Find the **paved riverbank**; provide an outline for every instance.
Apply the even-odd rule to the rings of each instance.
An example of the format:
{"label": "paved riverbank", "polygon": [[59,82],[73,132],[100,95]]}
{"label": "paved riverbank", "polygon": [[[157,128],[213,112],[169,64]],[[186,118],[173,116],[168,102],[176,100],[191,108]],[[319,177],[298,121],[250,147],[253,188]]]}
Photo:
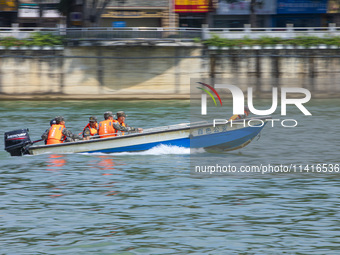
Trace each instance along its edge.
{"label": "paved riverbank", "polygon": [[39,101],[66,100],[189,100],[191,95],[187,94],[147,94],[129,95],[125,94],[109,95],[87,95],[89,94],[84,95],[80,94],[76,95],[49,94],[40,95],[0,95],[0,100],[35,100]]}
{"label": "paved riverbank", "polygon": [[[38,95],[6,95],[0,94],[0,101],[24,100],[45,101],[68,100],[190,100],[190,94],[146,94],[130,95],[126,94],[108,95],[85,95],[81,94],[75,95],[50,94]],[[340,92],[336,93],[317,93],[312,92],[312,99],[325,99],[340,98]],[[262,93],[256,98],[271,99],[272,97],[271,93]],[[231,94],[229,95],[223,95],[224,98],[232,99]],[[290,97],[301,97],[301,95],[290,95]]]}

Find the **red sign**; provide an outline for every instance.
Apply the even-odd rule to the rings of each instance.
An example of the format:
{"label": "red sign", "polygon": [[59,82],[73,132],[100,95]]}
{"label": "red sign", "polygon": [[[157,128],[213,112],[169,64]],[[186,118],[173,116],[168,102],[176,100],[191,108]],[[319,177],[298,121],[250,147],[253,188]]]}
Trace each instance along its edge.
{"label": "red sign", "polygon": [[175,0],[175,2],[174,11],[177,13],[205,13],[211,11],[211,0]]}

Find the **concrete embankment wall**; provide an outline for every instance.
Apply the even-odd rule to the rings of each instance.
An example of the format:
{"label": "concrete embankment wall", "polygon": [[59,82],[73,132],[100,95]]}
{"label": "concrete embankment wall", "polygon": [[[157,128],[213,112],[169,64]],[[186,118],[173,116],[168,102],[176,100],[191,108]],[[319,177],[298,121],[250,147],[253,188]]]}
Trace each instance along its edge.
{"label": "concrete embankment wall", "polygon": [[222,50],[209,51],[211,72],[210,75],[217,79],[222,78],[228,81],[232,84],[238,85],[245,90],[249,87],[253,87],[258,95],[265,94],[272,91],[272,87],[302,87],[311,91],[313,96],[318,97],[331,97],[339,96],[340,90],[340,49],[260,49],[258,50]]}
{"label": "concrete embankment wall", "polygon": [[121,46],[99,47],[70,47],[60,50],[0,50],[0,98],[5,99],[17,98],[28,99],[56,99],[61,98],[68,99],[105,98],[156,99],[189,98],[190,86],[190,78],[210,79],[212,83],[222,78],[242,88],[254,87],[258,95],[270,92],[272,87],[304,87],[312,91],[315,97],[336,96],[340,94],[340,49],[266,49],[210,50],[198,45],[194,46]]}

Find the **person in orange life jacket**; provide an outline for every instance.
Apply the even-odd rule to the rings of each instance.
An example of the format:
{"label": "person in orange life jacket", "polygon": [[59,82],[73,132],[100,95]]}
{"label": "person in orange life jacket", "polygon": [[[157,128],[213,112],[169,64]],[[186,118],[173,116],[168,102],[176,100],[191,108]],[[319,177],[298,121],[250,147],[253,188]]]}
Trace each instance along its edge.
{"label": "person in orange life jacket", "polygon": [[101,121],[98,126],[98,135],[102,138],[112,137],[116,136],[114,126],[113,128],[113,123],[116,121],[113,119],[113,115],[112,112],[108,111],[104,113],[104,121]]}
{"label": "person in orange life jacket", "polygon": [[[116,113],[117,119],[116,119],[119,124],[123,127],[128,128],[126,129],[130,129],[129,132],[133,131],[132,132],[136,131],[140,133],[142,133],[143,129],[141,128],[137,128],[129,127],[125,122],[125,120],[127,116],[124,111],[120,111]],[[121,135],[123,135],[126,133],[123,131],[121,131]]]}
{"label": "person in orange life jacket", "polygon": [[50,126],[57,124],[56,123],[56,121],[54,117],[50,122]]}
{"label": "person in orange life jacket", "polygon": [[98,134],[100,137],[101,138],[113,137],[117,136],[117,131],[121,131],[125,132],[134,131],[129,127],[124,127],[119,124],[117,120],[114,120],[112,112],[109,111],[104,113],[104,118],[105,120],[100,122],[99,125],[98,130]]}
{"label": "person in orange life jacket", "polygon": [[246,105],[244,108],[244,115],[236,115],[238,114],[231,116],[233,117],[230,117],[228,121],[240,119],[245,119],[250,113],[250,111],[248,107]]}
{"label": "person in orange life jacket", "polygon": [[[50,122],[50,126],[51,126],[56,124],[56,121],[54,117]],[[45,139],[44,143],[46,144],[47,141]],[[46,129],[45,132],[47,131]]]}
{"label": "person in orange life jacket", "polygon": [[74,139],[81,139],[79,140],[83,139],[77,135],[74,134],[65,128],[65,121],[63,117],[62,116],[58,116],[55,118],[56,124],[51,125],[51,127],[45,131],[41,138],[45,140],[47,145],[48,144],[56,144],[63,143],[67,137],[72,138],[71,142]]}
{"label": "person in orange life jacket", "polygon": [[85,127],[83,130],[82,135],[84,138],[84,140],[89,140],[91,136],[92,137],[98,136],[98,127],[97,118],[95,116],[91,116],[90,118],[89,116],[89,122]]}

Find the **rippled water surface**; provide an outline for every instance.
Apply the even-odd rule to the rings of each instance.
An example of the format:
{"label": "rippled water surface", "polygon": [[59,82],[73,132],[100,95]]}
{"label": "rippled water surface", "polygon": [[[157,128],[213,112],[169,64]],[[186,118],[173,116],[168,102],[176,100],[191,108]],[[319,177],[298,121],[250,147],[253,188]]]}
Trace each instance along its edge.
{"label": "rippled water surface", "polygon": [[[292,173],[245,176],[198,177],[190,175],[190,150],[176,147],[158,147],[145,152],[106,154],[78,154],[11,157],[4,150],[0,151],[0,253],[5,254],[249,254],[338,254],[340,245],[340,173]],[[299,164],[339,163],[340,128],[339,123],[340,102],[336,100],[315,100],[308,105],[313,117],[303,117],[296,111],[289,117],[299,119],[299,126],[293,129],[265,127],[260,138],[241,150],[220,154],[197,151],[192,157],[206,157],[215,162],[240,163],[247,165],[266,163],[279,164]],[[90,115],[96,115],[100,121],[105,110],[125,110],[128,115],[128,124],[143,128],[188,122],[189,102],[183,101],[83,101],[41,102],[19,101],[0,102],[1,133],[19,128],[29,128],[32,140],[39,139],[53,116],[62,115],[67,119],[66,127],[75,133],[81,131]],[[3,148],[3,137],[0,146]]]}

